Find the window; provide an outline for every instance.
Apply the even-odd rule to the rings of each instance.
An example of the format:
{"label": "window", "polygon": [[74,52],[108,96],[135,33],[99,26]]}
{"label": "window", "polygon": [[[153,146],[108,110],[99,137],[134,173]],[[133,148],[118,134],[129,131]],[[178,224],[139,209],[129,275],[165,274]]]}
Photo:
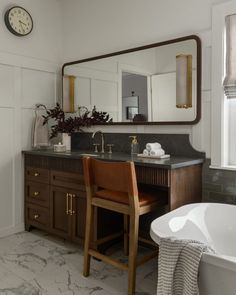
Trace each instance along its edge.
{"label": "window", "polygon": [[230,2],[228,3],[220,4],[213,7],[212,32],[212,126],[211,167],[236,170],[236,3]]}

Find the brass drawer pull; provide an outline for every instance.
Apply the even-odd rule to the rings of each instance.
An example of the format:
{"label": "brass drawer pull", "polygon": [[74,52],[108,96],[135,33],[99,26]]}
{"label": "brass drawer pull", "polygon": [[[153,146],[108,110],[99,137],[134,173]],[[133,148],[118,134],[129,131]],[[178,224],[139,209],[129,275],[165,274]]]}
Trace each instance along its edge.
{"label": "brass drawer pull", "polygon": [[36,172],[34,174],[35,178],[36,177],[40,175],[40,173]]}
{"label": "brass drawer pull", "polygon": [[75,214],[75,211],[73,209],[73,198],[75,198],[75,195],[73,194],[67,193],[66,196],[66,213],[67,215],[71,215]]}
{"label": "brass drawer pull", "polygon": [[75,194],[70,194],[70,198],[71,196],[70,201],[70,206],[71,210],[70,211],[70,215],[76,214],[75,213],[75,211],[73,209],[73,198],[75,198]]}
{"label": "brass drawer pull", "polygon": [[34,216],[34,219],[38,219],[39,217],[38,213],[37,215],[36,213]]}
{"label": "brass drawer pull", "polygon": [[33,193],[34,198],[35,197],[39,196],[40,192],[36,191]]}
{"label": "brass drawer pull", "polygon": [[66,197],[66,213],[68,216],[70,211],[69,208],[69,195],[67,192]]}

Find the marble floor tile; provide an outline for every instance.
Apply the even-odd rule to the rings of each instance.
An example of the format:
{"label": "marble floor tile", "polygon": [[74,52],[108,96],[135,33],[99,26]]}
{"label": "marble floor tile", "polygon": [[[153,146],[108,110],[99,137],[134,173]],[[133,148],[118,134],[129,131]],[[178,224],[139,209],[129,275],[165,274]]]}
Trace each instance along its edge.
{"label": "marble floor tile", "polygon": [[[33,231],[29,233],[25,232],[0,239],[0,294],[9,295],[13,294],[22,295],[55,295],[59,294],[72,295],[85,295],[89,294],[102,295],[121,295],[127,293],[127,273],[104,263],[93,259],[91,261],[91,271],[90,276],[86,278],[82,276],[83,262],[83,250],[76,245],[57,238],[39,231]],[[137,281],[136,294],[141,295],[149,295],[156,294],[157,268],[157,261],[154,259],[139,267],[137,273]],[[114,256],[117,258],[121,257],[122,251],[118,248],[112,249]]]}
{"label": "marble floor tile", "polygon": [[33,285],[29,282],[22,279],[12,272],[7,269],[1,264],[0,265],[0,294],[9,295],[14,295],[12,294],[21,295],[33,295],[40,294],[40,291],[38,287]]}

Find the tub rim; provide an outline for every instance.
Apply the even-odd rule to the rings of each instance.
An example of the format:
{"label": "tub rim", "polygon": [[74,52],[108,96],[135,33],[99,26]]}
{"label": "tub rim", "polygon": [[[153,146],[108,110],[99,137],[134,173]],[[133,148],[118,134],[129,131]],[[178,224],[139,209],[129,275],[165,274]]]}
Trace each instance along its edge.
{"label": "tub rim", "polygon": [[[206,263],[229,270],[236,272],[236,256],[229,256],[215,253],[203,253],[201,258],[201,262]],[[203,203],[194,203],[185,205],[178,208],[165,214],[165,215],[159,217],[161,220],[166,214],[170,214],[174,211],[179,211],[184,207],[194,207],[198,205],[210,205],[217,206],[232,207],[234,206],[236,211],[236,206],[231,204],[217,203],[201,202]],[[162,238],[172,238],[179,239],[179,238],[173,235],[166,235],[162,232],[159,232],[159,236],[155,233],[153,228],[153,224],[156,220],[156,219],[151,223],[150,230],[150,235],[153,241],[159,245]]]}

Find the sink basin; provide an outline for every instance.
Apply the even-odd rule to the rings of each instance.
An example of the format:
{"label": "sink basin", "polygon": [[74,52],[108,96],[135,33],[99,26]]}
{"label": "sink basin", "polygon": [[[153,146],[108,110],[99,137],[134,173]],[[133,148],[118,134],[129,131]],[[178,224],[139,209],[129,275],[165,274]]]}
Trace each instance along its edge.
{"label": "sink basin", "polygon": [[79,154],[82,156],[86,156],[91,157],[89,156],[94,157],[98,157],[98,155],[96,154],[84,153]]}

